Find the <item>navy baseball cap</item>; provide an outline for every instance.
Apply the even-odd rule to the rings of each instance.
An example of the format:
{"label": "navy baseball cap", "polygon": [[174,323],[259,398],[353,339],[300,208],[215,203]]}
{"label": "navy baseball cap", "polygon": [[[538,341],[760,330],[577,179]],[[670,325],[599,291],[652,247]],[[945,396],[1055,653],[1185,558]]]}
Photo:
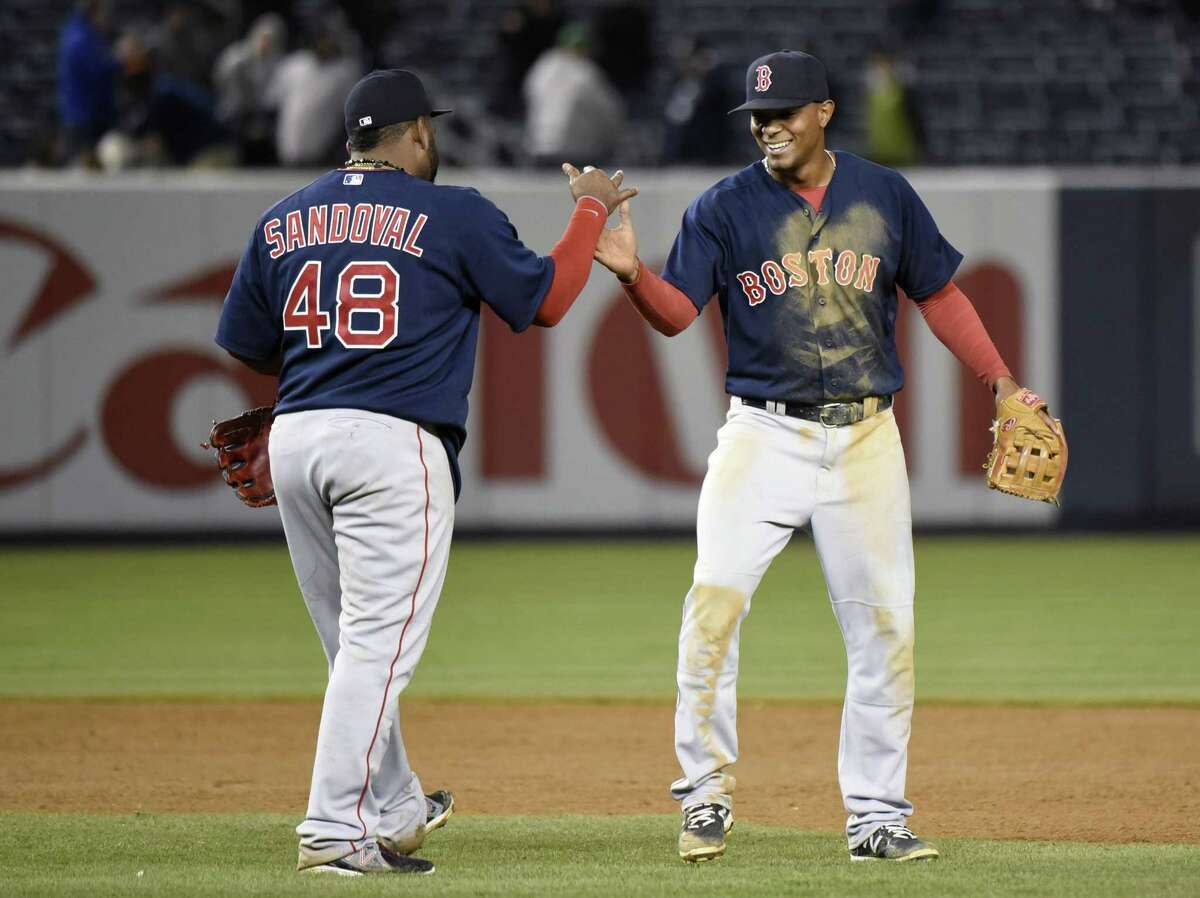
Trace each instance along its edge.
{"label": "navy baseball cap", "polygon": [[746,89],[746,102],[729,112],[761,109],[788,109],[830,99],[825,67],[816,57],[800,51],[780,50],[758,58],[747,68]]}
{"label": "navy baseball cap", "polygon": [[363,78],[352,88],[346,99],[344,107],[345,127],[348,135],[360,131],[414,120],[422,116],[439,116],[453,111],[446,109],[434,110],[419,76],[410,71],[401,69],[374,70]]}

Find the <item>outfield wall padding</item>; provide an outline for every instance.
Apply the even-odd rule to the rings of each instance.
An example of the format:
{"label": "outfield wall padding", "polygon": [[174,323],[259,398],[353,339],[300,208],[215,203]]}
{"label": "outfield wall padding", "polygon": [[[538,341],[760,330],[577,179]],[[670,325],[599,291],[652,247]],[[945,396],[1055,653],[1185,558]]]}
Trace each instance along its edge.
{"label": "outfield wall padding", "polygon": [[[0,535],[279,529],[276,512],[244,510],[233,501],[198,445],[212,420],[271,399],[272,382],[241,369],[211,342],[225,288],[255,220],[274,200],[307,182],[312,173],[167,174],[101,178],[19,174],[0,176],[0,348]],[[1041,391],[1067,422],[1073,445],[1065,513],[986,491],[979,468],[991,400],[928,331],[910,303],[902,303],[898,333],[908,379],[894,412],[905,435],[916,525],[1045,527],[1109,516],[1139,521],[1194,516],[1200,506],[1197,286],[1197,218],[1200,173],[1185,173],[1180,184],[1126,174],[1112,185],[1042,169],[910,172],[944,233],[967,257],[958,276],[1021,378]],[[693,523],[698,486],[726,406],[719,315],[715,302],[686,333],[668,341],[642,324],[609,274],[596,266],[583,294],[562,326],[514,336],[489,312],[483,321],[457,525],[485,530],[685,528]],[[508,213],[527,245],[546,253],[556,241],[570,211],[568,193],[557,176],[501,172],[448,172],[445,181],[476,186]],[[630,172],[642,192],[633,204],[641,254],[653,266],[664,260],[685,206],[723,171]]]}

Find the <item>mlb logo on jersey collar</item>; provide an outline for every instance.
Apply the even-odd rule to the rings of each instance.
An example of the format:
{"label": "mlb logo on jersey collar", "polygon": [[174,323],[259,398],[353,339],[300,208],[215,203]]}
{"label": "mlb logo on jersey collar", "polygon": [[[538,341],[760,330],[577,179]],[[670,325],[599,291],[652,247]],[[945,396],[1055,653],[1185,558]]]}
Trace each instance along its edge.
{"label": "mlb logo on jersey collar", "polygon": [[343,179],[343,185],[348,186],[360,186],[363,182],[363,173],[346,173]]}

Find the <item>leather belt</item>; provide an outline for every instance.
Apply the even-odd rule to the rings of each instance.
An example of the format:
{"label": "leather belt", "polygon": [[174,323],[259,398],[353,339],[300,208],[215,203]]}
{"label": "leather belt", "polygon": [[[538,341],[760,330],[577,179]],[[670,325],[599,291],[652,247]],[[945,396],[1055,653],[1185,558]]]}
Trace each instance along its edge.
{"label": "leather belt", "polygon": [[769,413],[817,422],[827,427],[839,427],[859,422],[891,407],[893,396],[869,396],[860,401],[812,405],[739,397],[740,404],[765,410]]}

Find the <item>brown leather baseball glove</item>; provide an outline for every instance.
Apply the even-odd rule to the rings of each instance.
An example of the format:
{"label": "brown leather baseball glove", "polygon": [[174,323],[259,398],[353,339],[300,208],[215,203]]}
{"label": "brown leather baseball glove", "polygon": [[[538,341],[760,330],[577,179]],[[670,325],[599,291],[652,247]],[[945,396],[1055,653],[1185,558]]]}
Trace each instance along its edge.
{"label": "brown leather baseball glove", "polygon": [[1047,403],[1029,389],[1020,389],[1000,402],[992,428],[994,443],[984,466],[988,487],[1019,497],[1058,504],[1058,497],[1067,469],[1068,449],[1061,421],[1049,416]]}
{"label": "brown leather baseball glove", "polygon": [[269,463],[268,444],[274,406],[251,409],[232,419],[214,423],[208,439],[202,446],[206,449],[215,449],[217,453],[217,464],[225,481],[245,505],[257,508],[276,504]]}

